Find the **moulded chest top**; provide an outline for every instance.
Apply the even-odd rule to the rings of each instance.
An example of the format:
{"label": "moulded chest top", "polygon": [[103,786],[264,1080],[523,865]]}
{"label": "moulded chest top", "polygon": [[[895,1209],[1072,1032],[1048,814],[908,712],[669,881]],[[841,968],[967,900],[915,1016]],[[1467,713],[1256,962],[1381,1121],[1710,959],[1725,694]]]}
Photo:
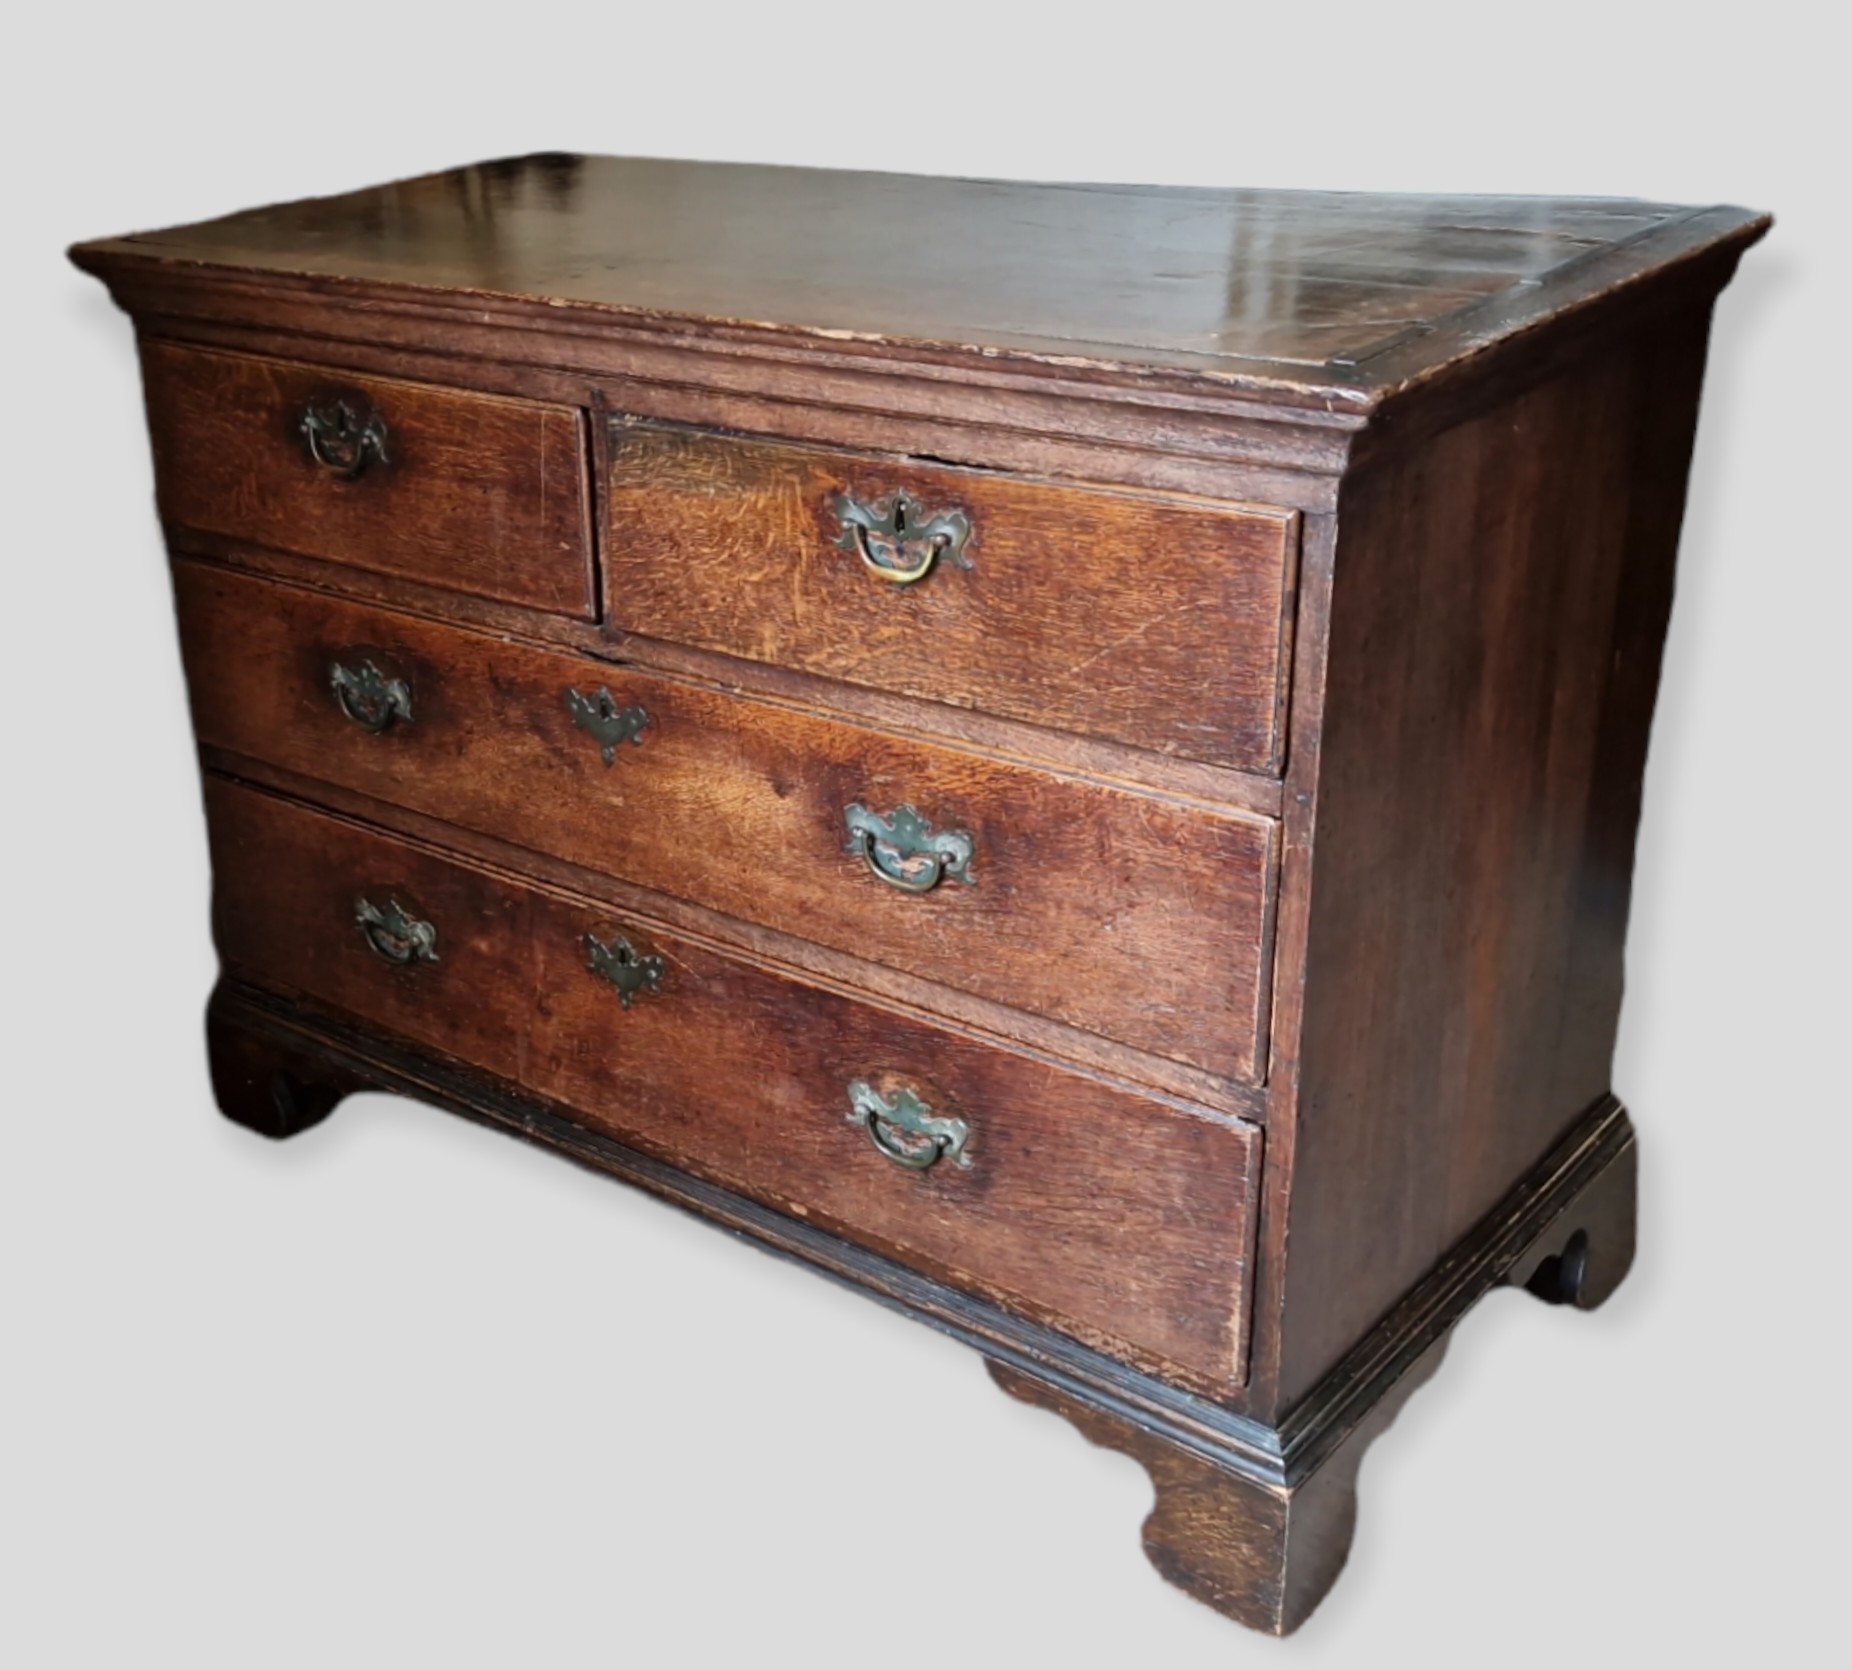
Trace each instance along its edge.
{"label": "moulded chest top", "polygon": [[420,291],[426,301],[612,313],[643,327],[737,331],[1082,368],[1094,376],[1222,383],[1360,405],[1456,359],[1675,265],[1752,242],[1768,221],[1738,208],[1695,209],[1626,199],[1396,195],[1025,183],[748,165],[546,154],[480,164],[381,186],[78,247],[73,258],[100,272],[153,263],[206,275],[226,269],[286,284]]}

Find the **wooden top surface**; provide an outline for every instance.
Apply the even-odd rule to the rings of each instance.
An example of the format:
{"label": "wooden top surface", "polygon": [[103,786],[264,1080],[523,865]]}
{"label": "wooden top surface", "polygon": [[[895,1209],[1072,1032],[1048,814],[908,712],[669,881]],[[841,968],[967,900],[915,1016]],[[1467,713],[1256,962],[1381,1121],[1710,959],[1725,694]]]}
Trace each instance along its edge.
{"label": "wooden top surface", "polygon": [[350,193],[240,213],[204,223],[79,246],[72,256],[94,270],[150,262],[376,289],[410,287],[478,307],[486,297],[531,306],[618,311],[639,322],[735,328],[1089,367],[1109,373],[1364,393],[1717,245],[1752,242],[1767,220],[1739,209],[1695,209],[1623,199],[1390,195],[1022,183],[760,166],[548,154],[486,163]]}

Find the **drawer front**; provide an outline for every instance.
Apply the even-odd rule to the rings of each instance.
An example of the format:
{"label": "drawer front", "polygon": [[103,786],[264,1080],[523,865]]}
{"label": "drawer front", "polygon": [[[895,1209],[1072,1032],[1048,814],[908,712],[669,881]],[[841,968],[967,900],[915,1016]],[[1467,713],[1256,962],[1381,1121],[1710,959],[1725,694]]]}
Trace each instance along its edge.
{"label": "drawer front", "polygon": [[[1237,1080],[1258,1077],[1275,826],[1264,818],[1188,807],[826,720],[787,708],[348,603],[199,564],[177,565],[190,687],[200,740],[643,886]],[[902,807],[930,826],[908,842]]]}
{"label": "drawer front", "polygon": [[594,617],[586,432],[581,415],[571,408],[439,388],[248,356],[196,350],[149,339],[141,350],[162,517],[174,525],[563,615]]}
{"label": "drawer front", "polygon": [[610,425],[607,506],[608,619],[614,628],[1199,761],[1267,772],[1277,767],[1287,593],[1297,534],[1293,516],[1113,490],[1051,485],[983,472],[676,430],[620,419]]}
{"label": "drawer front", "polygon": [[1200,1381],[1224,1386],[1240,1378],[1259,1138],[1252,1125],[1147,1099],[801,983],[563,895],[532,887],[250,789],[209,778],[207,798],[215,861],[215,933],[228,969],[285,995],[304,995],[571,1107],[581,1122],[970,1290],[994,1297],[1123,1356],[1180,1365]]}

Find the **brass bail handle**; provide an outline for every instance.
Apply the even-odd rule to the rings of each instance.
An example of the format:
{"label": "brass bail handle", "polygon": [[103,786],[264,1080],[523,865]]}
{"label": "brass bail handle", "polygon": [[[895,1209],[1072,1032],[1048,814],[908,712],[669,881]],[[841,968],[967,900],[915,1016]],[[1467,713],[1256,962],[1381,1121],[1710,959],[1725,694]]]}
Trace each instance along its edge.
{"label": "brass bail handle", "polygon": [[970,519],[959,509],[929,514],[903,489],[866,504],[845,491],[832,496],[829,506],[839,525],[836,547],[855,552],[869,572],[894,585],[911,585],[925,578],[941,557],[967,571],[974,567],[965,550],[972,533]]}
{"label": "brass bail handle", "polygon": [[857,1080],[847,1085],[850,1107],[846,1122],[864,1127],[877,1150],[890,1161],[909,1169],[925,1171],[946,1157],[961,1169],[969,1169],[972,1162],[966,1151],[971,1129],[961,1118],[935,1114],[915,1091],[903,1086],[894,1088],[888,1096],[881,1095],[867,1081]]}
{"label": "brass bail handle", "polygon": [[369,734],[380,735],[396,722],[410,723],[412,717],[411,689],[404,679],[387,677],[371,659],[360,658],[349,662],[334,661],[329,664],[329,684],[336,701],[345,716]]}
{"label": "brass bail handle", "polygon": [[383,419],[375,412],[362,410],[347,399],[312,400],[304,407],[297,426],[315,463],[337,479],[350,481],[360,476],[370,463],[387,464],[387,430]]}
{"label": "brass bail handle", "polygon": [[355,900],[354,919],[370,949],[387,962],[401,966],[438,961],[436,928],[432,924],[412,916],[396,899],[390,899],[383,909],[363,896]]}
{"label": "brass bail handle", "polygon": [[964,831],[937,831],[912,805],[903,805],[885,817],[855,802],[843,809],[848,839],[844,850],[862,857],[869,871],[886,884],[909,894],[929,893],[948,877],[967,885],[976,884],[970,868],[974,853],[974,838]]}

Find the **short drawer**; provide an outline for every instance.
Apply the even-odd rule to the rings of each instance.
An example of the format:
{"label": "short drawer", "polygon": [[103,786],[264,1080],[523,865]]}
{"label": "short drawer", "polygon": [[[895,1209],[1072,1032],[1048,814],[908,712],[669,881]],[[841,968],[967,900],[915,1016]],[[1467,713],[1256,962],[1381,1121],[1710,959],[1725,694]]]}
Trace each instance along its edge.
{"label": "short drawer", "polygon": [[1292,514],[1124,491],[1055,484],[907,459],[803,448],[618,419],[609,428],[606,505],[608,622],[615,629],[1198,761],[1265,772],[1276,769],[1296,522]]}
{"label": "short drawer", "polygon": [[196,563],[177,564],[180,620],[199,740],[751,922],[1240,1081],[1260,1076],[1276,825],[1264,818],[1186,805],[829,720],[783,706],[404,616]]}
{"label": "short drawer", "polygon": [[595,609],[584,419],[575,409],[146,340],[141,354],[161,513],[168,524],[567,616],[593,618]]}
{"label": "short drawer", "polygon": [[286,995],[302,995],[567,1105],[581,1122],[965,1288],[1006,1302],[1121,1356],[1175,1365],[1218,1387],[1241,1379],[1260,1134],[1243,1122],[1146,1098],[797,981],[556,892],[529,885],[244,787],[207,780],[215,869],[215,934],[229,971]]}

